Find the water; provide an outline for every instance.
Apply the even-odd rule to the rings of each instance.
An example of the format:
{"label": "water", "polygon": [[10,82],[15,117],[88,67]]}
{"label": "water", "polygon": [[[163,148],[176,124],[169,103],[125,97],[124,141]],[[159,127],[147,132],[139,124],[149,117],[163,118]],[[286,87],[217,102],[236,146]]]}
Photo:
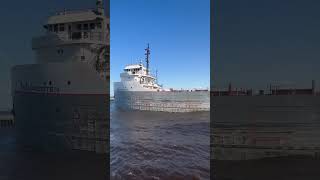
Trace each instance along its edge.
{"label": "water", "polygon": [[210,112],[184,113],[171,113],[139,111],[131,112],[124,112],[116,109],[112,102],[111,107],[110,141],[111,147],[111,156],[110,162],[112,179],[210,179],[210,129],[209,125],[210,117]]}
{"label": "water", "polygon": [[90,152],[79,151],[54,153],[33,151],[19,147],[16,141],[15,132],[15,128],[0,128],[0,180],[20,180],[24,179],[29,180],[40,180],[44,179],[49,180],[86,180],[91,179],[100,180],[104,180],[108,179],[108,170],[108,166],[105,155],[100,155]]}
{"label": "water", "polygon": [[[111,151],[110,159],[111,173],[111,179],[136,179],[140,180],[147,179],[210,179],[210,165],[209,142],[210,144],[209,112],[189,113],[135,112],[122,112],[115,109],[113,104],[111,104],[111,131],[110,135]],[[93,179],[109,179],[104,177],[108,172],[108,163],[105,156],[100,156],[90,153],[83,152],[61,153],[50,153],[36,152],[18,148],[15,136],[16,128],[0,128],[0,179],[9,179],[16,180],[25,179],[56,179],[65,180],[74,179],[79,180]]]}

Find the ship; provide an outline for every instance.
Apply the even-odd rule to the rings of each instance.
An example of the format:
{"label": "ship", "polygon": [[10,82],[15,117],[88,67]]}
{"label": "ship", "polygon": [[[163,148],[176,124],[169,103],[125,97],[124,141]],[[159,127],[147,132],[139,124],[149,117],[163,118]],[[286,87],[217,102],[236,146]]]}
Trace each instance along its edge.
{"label": "ship", "polygon": [[150,51],[151,53],[149,43],[145,51],[146,68],[141,61],[137,64],[130,64],[125,66],[122,73],[120,74],[121,82],[114,82],[114,92],[115,104],[117,108],[124,110],[156,111],[165,112],[187,112],[210,111],[210,93],[209,89],[191,89],[185,90],[181,89],[165,88],[159,84],[157,79],[157,75],[153,75],[150,69]]}
{"label": "ship", "polygon": [[102,0],[96,0],[96,7],[91,9],[71,10],[63,10],[50,15],[43,26],[45,33],[32,39],[32,49],[35,53],[35,62],[31,64],[16,65],[11,70],[11,87],[13,103],[13,109],[16,126],[18,130],[18,141],[20,145],[26,148],[54,151],[81,150],[99,153],[107,153],[108,141],[109,93],[109,74],[110,48],[109,37],[110,33],[109,16],[105,12],[104,5]]}
{"label": "ship", "polygon": [[211,138],[211,152],[213,160],[247,160],[267,158],[287,156],[310,156],[314,158],[320,158],[319,127],[320,113],[319,109],[320,105],[320,95],[316,88],[316,82],[312,80],[310,88],[285,87],[278,84],[274,84],[268,85],[268,88],[257,90],[233,87],[231,83],[224,89],[212,89],[211,94],[212,105]]}

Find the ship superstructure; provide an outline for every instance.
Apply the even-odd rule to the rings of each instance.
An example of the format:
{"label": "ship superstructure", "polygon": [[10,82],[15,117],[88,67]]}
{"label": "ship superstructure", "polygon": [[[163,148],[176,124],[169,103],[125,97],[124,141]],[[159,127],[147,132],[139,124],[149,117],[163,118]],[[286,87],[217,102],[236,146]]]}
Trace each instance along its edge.
{"label": "ship superstructure", "polygon": [[149,66],[149,62],[150,48],[148,43],[148,47],[144,50],[146,50],[146,57],[147,67],[145,67],[141,61],[139,64],[132,64],[125,66],[122,73],[120,74],[121,82],[116,82],[114,85],[115,89],[119,91],[158,91],[162,90],[161,86],[157,84],[157,80],[151,73],[148,67]]}
{"label": "ship superstructure", "polygon": [[[107,128],[102,124],[107,124],[107,113],[109,94],[109,62],[110,58],[109,51],[110,47],[109,40],[110,29],[109,22],[109,17],[106,16],[102,0],[96,0],[96,8],[83,10],[64,10],[49,17],[43,27],[45,31],[44,35],[32,39],[32,49],[34,50],[36,59],[34,64],[20,65],[13,67],[12,72],[12,83],[13,107],[17,126],[22,134],[21,138],[27,133],[31,134],[22,139],[27,144],[38,145],[42,147],[47,146],[53,142],[61,144],[56,146],[65,148],[104,152],[107,144],[107,134],[102,134],[108,131],[100,129],[100,127]],[[40,139],[49,139],[53,141],[44,142]],[[100,139],[101,144],[97,142],[93,139]]]}

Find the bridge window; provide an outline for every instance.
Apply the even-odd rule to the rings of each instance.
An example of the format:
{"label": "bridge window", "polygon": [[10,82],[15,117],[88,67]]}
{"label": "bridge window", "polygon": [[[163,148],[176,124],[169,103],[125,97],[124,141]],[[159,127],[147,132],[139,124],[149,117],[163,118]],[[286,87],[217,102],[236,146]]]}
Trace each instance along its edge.
{"label": "bridge window", "polygon": [[90,23],[90,28],[91,30],[95,29],[95,24],[94,23]]}
{"label": "bridge window", "polygon": [[55,24],[54,27],[54,32],[58,32],[58,24]]}
{"label": "bridge window", "polygon": [[81,32],[73,32],[72,35],[72,39],[81,39],[82,37],[82,36]]}
{"label": "bridge window", "polygon": [[49,25],[49,31],[52,32],[53,30],[53,29],[52,25]]}
{"label": "bridge window", "polygon": [[78,30],[82,30],[82,24],[78,24],[77,27]]}
{"label": "bridge window", "polygon": [[58,49],[57,52],[60,56],[61,55],[64,53],[63,49]]}
{"label": "bridge window", "polygon": [[59,27],[59,31],[63,32],[64,30],[65,32],[65,25],[64,24],[60,24]]}
{"label": "bridge window", "polygon": [[102,25],[100,21],[98,24],[97,22],[97,28],[100,29],[102,28]]}
{"label": "bridge window", "polygon": [[83,27],[84,30],[88,30],[88,24],[84,24]]}

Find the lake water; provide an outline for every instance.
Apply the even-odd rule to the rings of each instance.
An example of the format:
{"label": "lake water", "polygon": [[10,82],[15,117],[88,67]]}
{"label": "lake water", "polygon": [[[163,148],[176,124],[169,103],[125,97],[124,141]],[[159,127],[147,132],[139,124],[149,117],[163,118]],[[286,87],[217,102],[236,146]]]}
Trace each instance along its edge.
{"label": "lake water", "polygon": [[210,117],[210,112],[182,113],[170,113],[141,111],[127,112],[117,110],[112,102],[111,107],[111,124],[110,135],[111,155],[110,159],[111,175],[113,179],[206,179],[210,179],[210,129],[209,125]]}
{"label": "lake water", "polygon": [[[199,179],[210,179],[210,149],[209,145],[210,141],[210,130],[209,125],[210,117],[209,112],[189,113],[172,113],[150,112],[125,112],[117,110],[111,103],[110,146],[110,171],[111,179]],[[92,179],[106,179],[109,169],[107,160],[105,155],[97,155],[93,153],[76,151],[67,153],[50,153],[36,152],[25,149],[18,148],[16,141],[15,134],[16,128],[0,128],[0,179],[57,179],[64,180],[75,179],[79,180]]]}

